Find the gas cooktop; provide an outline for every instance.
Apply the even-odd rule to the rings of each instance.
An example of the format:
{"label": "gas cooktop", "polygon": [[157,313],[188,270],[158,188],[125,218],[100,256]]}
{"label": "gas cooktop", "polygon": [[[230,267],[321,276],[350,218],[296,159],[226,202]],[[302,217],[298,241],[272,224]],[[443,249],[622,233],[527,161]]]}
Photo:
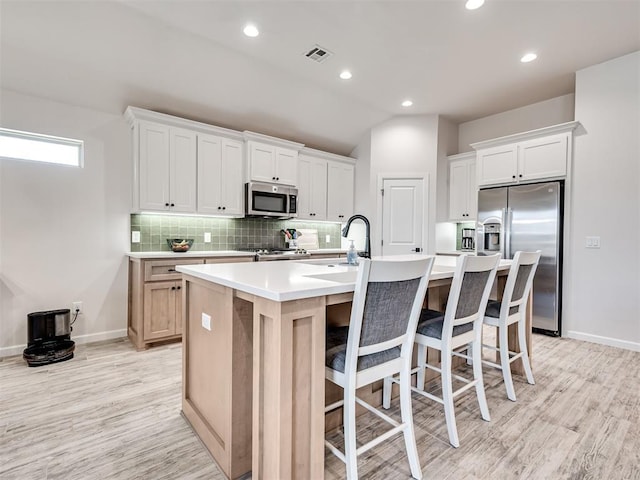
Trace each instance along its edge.
{"label": "gas cooktop", "polygon": [[273,247],[247,247],[238,249],[241,251],[245,251],[256,252],[256,261],[279,260],[286,260],[304,258],[309,258],[310,254],[304,249],[288,249]]}

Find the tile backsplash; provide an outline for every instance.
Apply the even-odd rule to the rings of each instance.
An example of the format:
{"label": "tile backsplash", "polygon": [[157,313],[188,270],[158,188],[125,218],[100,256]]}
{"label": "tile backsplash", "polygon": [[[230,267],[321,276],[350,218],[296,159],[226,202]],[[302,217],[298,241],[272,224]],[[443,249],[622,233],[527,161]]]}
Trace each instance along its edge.
{"label": "tile backsplash", "polygon": [[[131,214],[131,232],[140,231],[140,243],[131,243],[131,252],[170,251],[166,239],[174,238],[193,239],[192,251],[234,250],[245,247],[285,247],[284,237],[279,231],[285,228],[300,228],[317,229],[321,248],[341,248],[341,225],[337,223],[310,222],[298,220],[276,220],[256,218],[245,218],[233,219],[206,217],[144,214]],[[211,242],[204,243],[204,232],[211,232]],[[330,243],[325,242],[326,235],[330,235]]]}

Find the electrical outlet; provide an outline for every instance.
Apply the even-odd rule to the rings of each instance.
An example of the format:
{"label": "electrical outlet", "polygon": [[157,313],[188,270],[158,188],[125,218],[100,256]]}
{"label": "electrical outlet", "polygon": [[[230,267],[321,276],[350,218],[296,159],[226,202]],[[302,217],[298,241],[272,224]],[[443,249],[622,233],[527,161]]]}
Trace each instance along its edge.
{"label": "electrical outlet", "polygon": [[71,314],[74,315],[76,314],[76,311],[79,315],[82,311],[82,303],[81,301],[77,301],[72,303],[72,307]]}
{"label": "electrical outlet", "polygon": [[203,312],[202,315],[201,322],[202,320],[202,327],[209,331],[211,331],[211,316],[210,316]]}
{"label": "electrical outlet", "polygon": [[600,247],[600,237],[598,236],[587,236],[585,240],[585,247],[588,248],[594,248],[599,249]]}
{"label": "electrical outlet", "polygon": [[205,232],[204,235],[204,242],[206,243],[210,243],[211,241],[211,232]]}
{"label": "electrical outlet", "polygon": [[327,244],[330,243],[330,236],[328,233],[325,238],[325,241]]}
{"label": "electrical outlet", "polygon": [[140,231],[132,231],[132,243],[140,243]]}

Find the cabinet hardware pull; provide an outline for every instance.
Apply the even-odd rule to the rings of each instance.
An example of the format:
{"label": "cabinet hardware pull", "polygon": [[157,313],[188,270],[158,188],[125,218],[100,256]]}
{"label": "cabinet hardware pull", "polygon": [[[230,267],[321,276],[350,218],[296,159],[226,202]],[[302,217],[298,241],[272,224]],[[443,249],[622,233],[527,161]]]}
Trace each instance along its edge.
{"label": "cabinet hardware pull", "polygon": [[179,290],[181,289],[181,286],[177,286],[176,289]]}
{"label": "cabinet hardware pull", "polygon": [[176,205],[173,203],[171,203],[170,206],[173,207]]}
{"label": "cabinet hardware pull", "polygon": [[166,271],[171,272],[176,272],[176,270],[174,269],[169,269]]}
{"label": "cabinet hardware pull", "polygon": [[216,208],[219,210],[222,208],[219,206]]}
{"label": "cabinet hardware pull", "polygon": [[222,207],[222,210],[226,210],[226,207]]}
{"label": "cabinet hardware pull", "polygon": [[174,290],[177,288],[174,286],[170,288],[172,289],[170,290]]}
{"label": "cabinet hardware pull", "polygon": [[170,206],[169,203],[165,203],[165,206],[168,207]]}
{"label": "cabinet hardware pull", "polygon": [[521,178],[524,176],[521,174],[519,174],[519,177]]}
{"label": "cabinet hardware pull", "polygon": [[511,177],[514,179],[517,177],[514,175]]}

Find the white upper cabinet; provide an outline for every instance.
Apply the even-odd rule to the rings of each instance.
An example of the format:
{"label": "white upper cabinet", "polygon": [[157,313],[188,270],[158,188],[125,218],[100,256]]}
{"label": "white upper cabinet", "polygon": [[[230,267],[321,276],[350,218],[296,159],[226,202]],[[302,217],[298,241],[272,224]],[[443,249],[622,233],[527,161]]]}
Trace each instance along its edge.
{"label": "white upper cabinet", "polygon": [[464,221],[475,220],[477,213],[477,193],[475,165],[476,165],[476,156],[475,152],[470,152],[457,155],[448,156],[449,164],[449,218],[453,221]]}
{"label": "white upper cabinet", "polygon": [[471,145],[477,152],[477,158],[476,169],[478,186],[497,185],[567,177],[568,162],[571,156],[573,131],[579,126],[579,122],[569,122],[564,124],[557,125],[523,133],[475,143]]}
{"label": "white upper cabinet", "polygon": [[298,179],[298,152],[304,145],[250,132],[244,132],[247,143],[247,159],[248,181],[265,182],[285,185],[296,186]]}
{"label": "white upper cabinet", "polygon": [[354,206],[354,193],[355,171],[354,165],[335,161],[328,161],[328,170],[327,180],[328,184],[327,193],[327,220],[344,223],[353,214]]}
{"label": "white upper cabinet", "polygon": [[519,180],[527,180],[544,179],[552,177],[565,177],[567,172],[568,144],[570,137],[570,133],[566,133],[522,142],[518,145],[518,152],[519,166],[518,175]]}
{"label": "white upper cabinet", "polygon": [[198,193],[197,212],[203,214],[232,216],[236,217],[244,215],[243,202],[243,145],[241,141],[213,135],[198,134]]}
{"label": "white upper cabinet", "polygon": [[328,160],[307,154],[300,153],[298,165],[298,219],[321,220],[326,220],[327,216],[327,161]]}
{"label": "white upper cabinet", "polygon": [[133,211],[156,211],[176,213],[197,213],[234,216],[244,216],[243,201],[243,150],[242,133],[172,116],[128,106],[125,115],[132,127],[133,149]]}
{"label": "white upper cabinet", "polygon": [[194,213],[196,206],[196,138],[195,133],[186,130],[148,122],[140,122],[138,130],[138,142],[139,148],[137,153],[138,169],[139,209],[153,211],[168,211],[184,213]]}

